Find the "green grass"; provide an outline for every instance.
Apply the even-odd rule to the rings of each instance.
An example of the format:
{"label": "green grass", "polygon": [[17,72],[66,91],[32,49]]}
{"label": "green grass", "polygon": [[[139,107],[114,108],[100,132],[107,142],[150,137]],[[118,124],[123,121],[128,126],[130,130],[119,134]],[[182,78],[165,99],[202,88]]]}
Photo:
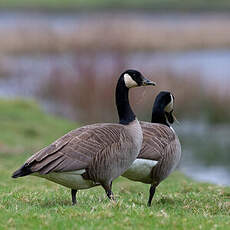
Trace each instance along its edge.
{"label": "green grass", "polygon": [[143,1],[135,0],[125,0],[127,1],[119,0],[68,0],[19,0],[21,1],[15,0],[0,0],[0,7],[15,8],[34,8],[57,9],[62,10],[69,9],[93,9],[110,8],[135,9],[168,10],[225,10],[230,9],[230,2],[227,0],[218,0],[220,1],[212,0],[183,0],[185,1],[177,0],[141,0]]}
{"label": "green grass", "polygon": [[139,183],[134,183],[122,178],[115,181],[113,188],[117,203],[113,203],[109,202],[104,193],[103,189],[99,187],[88,190],[82,190],[77,194],[78,202],[77,206],[71,207],[70,190],[40,178],[32,177],[28,177],[16,179],[11,179],[12,172],[20,166],[34,151],[38,150],[62,135],[71,129],[75,128],[78,125],[45,114],[33,103],[17,101],[4,101],[0,100],[0,107],[0,211],[0,230],[9,229],[208,229],[230,229],[230,187],[220,187],[208,184],[195,182],[178,172],[172,175],[159,186],[153,201],[152,207],[146,207],[149,186]]}

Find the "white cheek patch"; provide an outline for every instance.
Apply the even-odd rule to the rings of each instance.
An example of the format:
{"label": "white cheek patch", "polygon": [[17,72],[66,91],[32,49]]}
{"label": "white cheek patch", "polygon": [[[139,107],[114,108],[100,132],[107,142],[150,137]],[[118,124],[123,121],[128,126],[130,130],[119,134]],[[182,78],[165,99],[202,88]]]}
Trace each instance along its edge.
{"label": "white cheek patch", "polygon": [[171,100],[167,106],[166,106],[164,110],[166,111],[164,112],[168,112],[168,113],[172,111],[173,110],[174,100],[172,95],[170,93],[171,99]]}
{"label": "white cheek patch", "polygon": [[138,86],[138,85],[132,78],[129,74],[124,74],[124,81],[127,88],[130,88]]}

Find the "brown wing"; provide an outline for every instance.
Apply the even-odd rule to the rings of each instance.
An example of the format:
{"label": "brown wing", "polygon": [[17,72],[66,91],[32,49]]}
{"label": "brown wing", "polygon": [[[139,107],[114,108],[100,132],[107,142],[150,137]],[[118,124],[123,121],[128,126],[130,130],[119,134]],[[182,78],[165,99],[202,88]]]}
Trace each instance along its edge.
{"label": "brown wing", "polygon": [[158,161],[162,159],[163,157],[165,147],[175,140],[176,136],[172,130],[168,127],[165,125],[163,125],[155,123],[144,122],[140,122],[143,132],[143,141],[142,148],[138,156],[138,158],[148,159]]}
{"label": "brown wing", "polygon": [[[176,137],[169,145],[167,145],[164,151],[165,156],[164,159],[164,164],[162,164],[161,171],[164,171],[166,174],[166,176],[170,174],[178,165],[180,161],[181,157],[181,147],[180,142],[177,136]],[[163,175],[160,176],[163,177]]]}
{"label": "brown wing", "polygon": [[175,138],[166,145],[162,153],[162,159],[158,161],[158,162],[157,166],[153,168],[152,174],[152,178],[154,178],[154,181],[158,184],[168,176],[178,165],[180,161],[181,157],[181,146],[178,138],[176,134],[175,137]]}
{"label": "brown wing", "polygon": [[124,126],[117,124],[96,124],[92,125],[89,125],[72,131],[67,134],[59,139],[49,146],[43,149],[29,158],[24,166],[30,168],[31,172],[39,172],[42,174],[46,174],[50,172],[72,171],[87,168],[94,156],[108,146],[120,141],[120,137],[124,132]]}

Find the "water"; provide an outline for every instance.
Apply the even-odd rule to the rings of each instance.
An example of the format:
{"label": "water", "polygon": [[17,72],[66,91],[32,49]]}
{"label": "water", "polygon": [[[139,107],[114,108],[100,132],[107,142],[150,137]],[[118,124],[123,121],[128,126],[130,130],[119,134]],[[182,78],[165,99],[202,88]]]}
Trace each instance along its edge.
{"label": "water", "polygon": [[[201,77],[204,83],[212,86],[216,86],[217,88],[221,88],[223,95],[229,90],[228,84],[230,81],[230,69],[229,65],[230,61],[230,49],[220,50],[195,50],[187,52],[168,52],[146,53],[135,55],[131,57],[131,62],[133,66],[138,66],[143,67],[144,62],[144,69],[154,69],[152,68],[168,69],[175,73],[178,73],[179,76],[183,75],[183,73],[192,72],[198,73]],[[189,76],[186,73],[185,76]]]}
{"label": "water", "polygon": [[[136,69],[142,69],[148,72],[150,72],[155,69],[168,69],[174,73],[178,73],[179,76],[183,76],[183,73],[194,71],[198,73],[205,85],[214,86],[218,89],[220,89],[223,95],[229,92],[229,87],[228,83],[230,82],[230,70],[229,66],[230,60],[230,49],[228,50],[204,50],[181,52],[169,52],[147,53],[123,54],[123,59],[126,64],[127,68],[131,68],[135,66]],[[9,73],[8,78],[0,78],[0,96],[34,96],[34,94],[44,83],[44,81],[48,81],[53,71],[57,69],[66,72],[72,72],[73,76],[77,70],[75,65],[79,58],[76,54],[66,53],[67,54],[53,55],[33,55],[13,56],[1,57],[0,62]],[[98,67],[97,71],[108,71],[116,62],[114,55],[109,53],[102,53],[97,54],[96,63]],[[85,59],[91,59],[91,53],[89,56],[85,55]],[[188,76],[188,74],[184,74],[184,76]]]}
{"label": "water", "polygon": [[229,139],[230,135],[230,124],[215,125],[211,125],[204,122],[206,121],[182,121],[180,125],[176,125],[175,128],[179,136],[182,146],[182,151],[183,155],[181,164],[180,165],[180,170],[184,172],[187,175],[199,181],[204,181],[221,185],[230,185],[230,166],[229,162],[230,158],[229,151],[230,147],[230,143]]}

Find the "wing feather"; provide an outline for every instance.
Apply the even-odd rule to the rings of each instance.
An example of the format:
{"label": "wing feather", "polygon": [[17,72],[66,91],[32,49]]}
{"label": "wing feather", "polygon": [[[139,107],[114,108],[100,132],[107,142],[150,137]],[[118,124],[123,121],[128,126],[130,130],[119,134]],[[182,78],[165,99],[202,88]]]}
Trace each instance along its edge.
{"label": "wing feather", "polygon": [[106,150],[108,150],[113,145],[121,140],[121,136],[124,136],[125,130],[123,126],[118,124],[101,124],[95,125],[95,124],[91,126],[89,125],[72,131],[55,141],[55,142],[36,153],[31,157],[27,160],[24,166],[28,168],[33,172],[38,172],[42,174],[53,172],[58,172],[78,170],[87,168],[92,161],[95,157],[101,161],[105,160],[103,152],[110,152]]}
{"label": "wing feather", "polygon": [[138,158],[148,159],[150,160],[159,161],[165,156],[163,156],[165,151],[164,150],[169,144],[175,140],[176,136],[172,130],[168,127],[167,126],[155,123],[144,122],[140,122],[143,132],[143,143],[142,148],[138,156]]}

